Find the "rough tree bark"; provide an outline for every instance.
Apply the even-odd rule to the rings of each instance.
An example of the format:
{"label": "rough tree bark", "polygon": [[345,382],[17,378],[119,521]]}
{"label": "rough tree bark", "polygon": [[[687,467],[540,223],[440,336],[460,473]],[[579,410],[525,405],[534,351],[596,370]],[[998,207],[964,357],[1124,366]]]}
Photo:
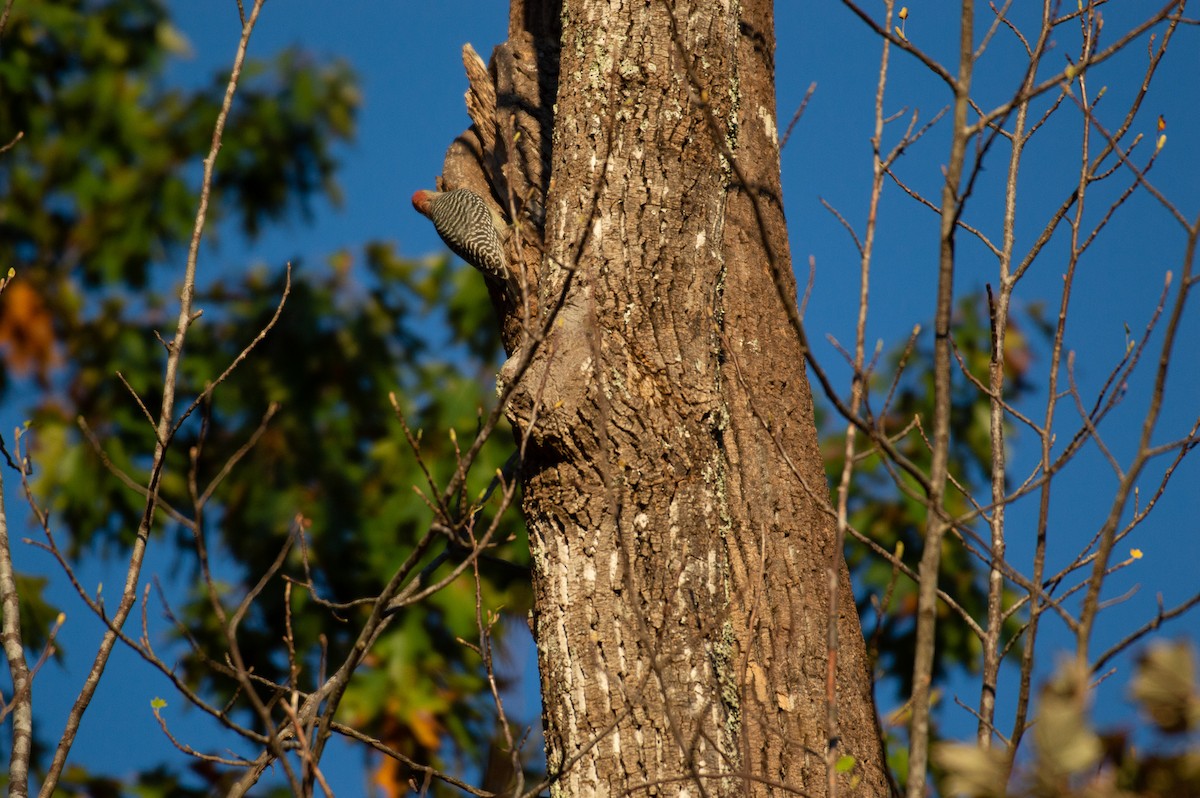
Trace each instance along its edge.
{"label": "rough tree bark", "polygon": [[[555,313],[552,325],[516,386],[508,413],[528,449],[521,476],[534,563],[535,611],[548,765],[558,795],[674,794],[721,795],[826,794],[827,565],[835,542],[801,344],[792,333],[776,281],[781,278],[787,302],[796,302],[781,196],[774,84],[773,9],[769,0],[722,4],[649,0],[515,0],[507,43],[496,49],[490,71],[468,50],[468,106],[475,124],[449,150],[442,180],[445,188],[469,187],[489,196],[515,221],[511,255],[525,262],[530,301],[512,303],[497,295],[507,351],[516,353],[500,376],[509,381],[533,330]],[[836,754],[854,756],[855,768],[839,778],[843,793],[888,794],[861,633],[843,564],[836,688],[840,730]]]}

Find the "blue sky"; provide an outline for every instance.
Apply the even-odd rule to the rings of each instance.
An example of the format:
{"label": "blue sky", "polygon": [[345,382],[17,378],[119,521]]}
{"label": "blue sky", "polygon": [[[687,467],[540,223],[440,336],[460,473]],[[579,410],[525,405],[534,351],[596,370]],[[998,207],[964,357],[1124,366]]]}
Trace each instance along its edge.
{"label": "blue sky", "polygon": [[[334,4],[312,0],[267,3],[251,43],[251,55],[265,56],[295,43],[319,55],[349,60],[363,80],[358,142],[341,151],[344,206],[339,211],[318,203],[313,224],[290,223],[247,245],[226,236],[223,247],[202,252],[201,277],[256,261],[280,267],[291,258],[318,264],[324,254],[374,238],[395,239],[403,255],[418,256],[444,249],[430,225],[408,203],[414,189],[433,186],[446,146],[467,124],[460,45],[470,41],[485,58],[506,33],[507,4],[498,2],[365,0]],[[803,270],[814,256],[818,270],[806,320],[818,354],[845,386],[847,374],[826,335],[853,344],[858,258],[844,229],[818,202],[825,198],[861,231],[870,181],[869,139],[880,46],[872,33],[839,3],[779,2],[777,32],[778,118],[783,129],[811,82],[818,88],[783,155],[784,186],[794,262]],[[1080,273],[1068,334],[1084,396],[1097,387],[1125,348],[1125,324],[1138,333],[1152,313],[1167,268],[1179,271],[1183,233],[1143,192],[1107,227]],[[1168,607],[1195,591],[1200,509],[1200,462],[1184,462],[1156,513],[1133,539],[1146,558],[1112,579],[1108,599],[1136,587],[1133,597],[1103,615],[1094,648],[1102,649],[1153,614],[1159,591]],[[181,713],[168,684],[119,648],[76,745],[75,759],[88,766],[119,773],[176,756],[149,714],[149,700],[158,694],[171,702],[175,728],[187,727],[197,748],[211,730],[199,713]],[[889,184],[881,204],[868,339],[893,343],[932,317],[937,253],[937,219]],[[1149,178],[1189,216],[1200,212],[1200,90],[1196,28],[1181,31],[1134,128],[1153,142],[1157,115],[1166,117],[1168,142]],[[1079,117],[1068,110],[1039,133],[1020,180],[1019,249],[1033,238],[1047,213],[1071,188],[1078,165]],[[1092,446],[1063,478],[1052,505],[1053,561],[1063,564],[1089,539],[1108,506],[1115,478]],[[192,45],[193,55],[173,63],[167,77],[182,84],[207,82],[213,70],[231,63],[239,31],[235,4],[229,0],[172,0],[176,24]],[[87,667],[81,655],[93,651],[100,632],[71,595],[58,593],[71,618],[63,634],[72,656],[65,669],[48,668],[36,684],[43,737],[53,739]],[[1200,411],[1200,311],[1195,311],[1181,331],[1180,357],[1172,364],[1159,442],[1182,435]],[[894,50],[886,108],[930,118],[948,101],[943,87],[911,58]],[[957,3],[913,1],[906,27],[908,37],[948,65],[955,62]],[[1091,86],[1108,85],[1100,117],[1114,128],[1140,78],[1146,58],[1145,39],[1094,73]],[[976,91],[988,108],[1007,99],[1022,67],[1012,36],[998,33],[977,76]],[[896,169],[910,183],[936,198],[949,139],[944,123],[902,157]],[[989,159],[966,219],[997,235],[1007,152],[998,147]],[[1144,408],[1151,357],[1129,387],[1128,398],[1103,431],[1113,450],[1127,458]],[[1056,309],[1064,264],[1057,242],[1018,291],[1018,308],[1040,300]],[[996,282],[996,263],[981,247],[962,237],[957,287],[960,296]],[[1009,515],[1010,557],[1022,571],[1031,563],[1033,503],[1015,506]],[[334,749],[328,772],[338,793],[362,791],[362,755]],[[1123,701],[1129,658],[1102,688],[1101,718],[1133,722]],[[528,677],[516,699],[526,720],[537,716],[533,657],[526,646],[513,659]],[[1109,3],[1104,38],[1110,43],[1148,4]],[[969,736],[975,723],[947,697],[941,715],[946,729]],[[1078,28],[1067,26],[1046,63],[1058,69],[1077,48]],[[1034,439],[1027,431],[1011,440],[1016,473],[1032,467]],[[1070,646],[1059,624],[1051,622],[1042,641],[1044,669],[1053,666],[1055,645]],[[84,582],[119,584],[117,565],[87,567]],[[146,574],[172,572],[170,554],[153,549]],[[1171,625],[1166,634],[1200,637],[1197,615]],[[976,704],[978,687],[968,679],[949,686],[969,705]],[[45,571],[41,557],[18,551],[18,567]],[[1045,386],[1048,361],[1042,356],[1033,364],[1035,384]],[[1000,694],[1002,726],[1013,704],[1005,683]],[[21,502],[10,478],[6,498],[11,513]],[[901,123],[892,123],[884,142],[895,142]]]}

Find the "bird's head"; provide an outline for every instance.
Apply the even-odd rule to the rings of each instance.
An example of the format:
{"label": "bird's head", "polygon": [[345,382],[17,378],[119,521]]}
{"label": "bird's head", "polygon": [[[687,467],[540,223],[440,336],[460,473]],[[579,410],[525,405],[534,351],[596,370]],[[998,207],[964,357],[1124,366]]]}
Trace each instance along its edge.
{"label": "bird's head", "polygon": [[418,190],[412,196],[412,203],[415,209],[423,215],[429,216],[429,203],[442,193],[441,192],[426,190]]}

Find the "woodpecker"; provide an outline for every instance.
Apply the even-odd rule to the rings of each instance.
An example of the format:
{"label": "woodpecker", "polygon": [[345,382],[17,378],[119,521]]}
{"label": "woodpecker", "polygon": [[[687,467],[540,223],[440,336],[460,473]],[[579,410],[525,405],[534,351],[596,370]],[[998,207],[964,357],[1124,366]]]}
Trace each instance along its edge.
{"label": "woodpecker", "polygon": [[507,261],[500,234],[504,227],[503,221],[482,197],[466,188],[445,192],[419,190],[412,195],[414,209],[431,220],[440,237],[452,251],[489,278],[504,285],[508,278]]}

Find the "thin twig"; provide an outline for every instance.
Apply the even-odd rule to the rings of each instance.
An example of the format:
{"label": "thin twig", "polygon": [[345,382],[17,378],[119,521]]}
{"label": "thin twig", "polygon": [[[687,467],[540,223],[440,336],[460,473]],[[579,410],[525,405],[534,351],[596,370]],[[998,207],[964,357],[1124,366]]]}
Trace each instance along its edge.
{"label": "thin twig", "polygon": [[792,134],[793,130],[805,111],[808,103],[816,90],[817,84],[814,82],[809,85],[803,98],[787,127],[783,138],[779,146],[780,152],[785,148]]}

